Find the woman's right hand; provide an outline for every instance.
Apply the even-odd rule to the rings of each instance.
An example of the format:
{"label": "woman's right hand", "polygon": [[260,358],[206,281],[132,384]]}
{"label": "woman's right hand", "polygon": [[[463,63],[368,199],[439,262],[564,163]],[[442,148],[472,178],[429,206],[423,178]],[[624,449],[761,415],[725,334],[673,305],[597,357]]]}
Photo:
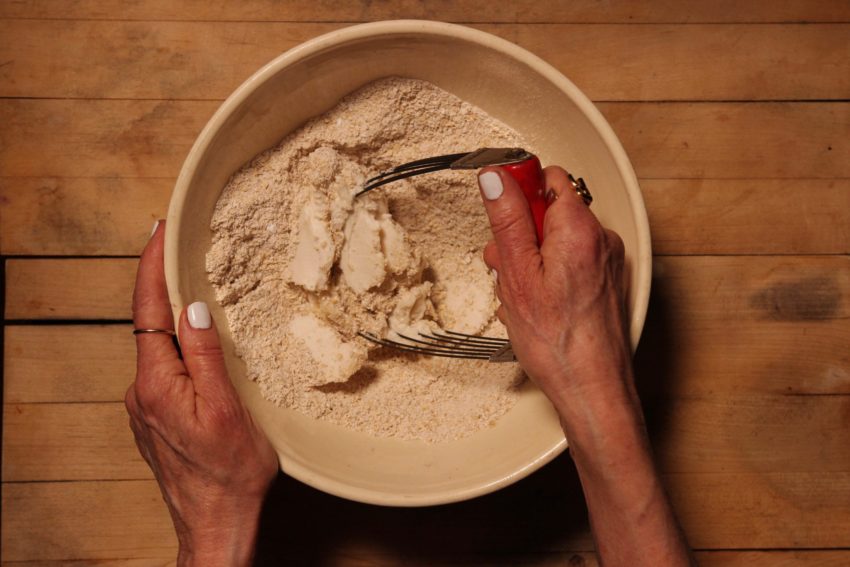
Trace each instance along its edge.
{"label": "woman's right hand", "polygon": [[544,174],[551,201],[545,217],[543,245],[538,247],[533,220],[523,193],[512,177],[500,168],[484,168],[478,178],[495,239],[484,249],[485,262],[497,272],[497,293],[502,303],[498,316],[504,322],[520,364],[552,402],[561,420],[582,485],[601,564],[616,566],[653,565],[684,566],[694,564],[653,462],[633,377],[623,289],[624,246],[618,235],[604,228],[576,194],[563,168],[547,167]]}
{"label": "woman's right hand", "polygon": [[501,305],[497,314],[507,328],[516,356],[527,373],[560,410],[568,409],[573,400],[631,392],[631,352],[624,303],[623,269],[624,265],[624,244],[617,234],[603,227],[575,191],[565,170],[559,167],[548,167],[544,170],[549,207],[545,215],[543,246],[538,246],[534,225],[525,197],[514,179],[500,167],[488,167],[479,172],[479,184],[495,238],[484,249],[484,260],[497,274],[497,292]]}

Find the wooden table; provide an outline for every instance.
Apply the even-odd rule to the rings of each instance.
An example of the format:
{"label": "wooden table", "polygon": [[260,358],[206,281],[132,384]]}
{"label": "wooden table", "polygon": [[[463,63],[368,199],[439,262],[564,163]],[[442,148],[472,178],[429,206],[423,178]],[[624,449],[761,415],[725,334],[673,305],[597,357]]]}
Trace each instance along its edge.
{"label": "wooden table", "polygon": [[[688,537],[703,565],[850,565],[850,180],[850,3],[841,0],[620,2],[517,0],[493,9],[490,1],[316,2],[309,0],[226,2],[151,0],[4,0],[0,5],[0,248],[4,265],[2,528],[2,564],[159,565],[173,561],[176,541],[155,481],[134,447],[121,399],[135,371],[129,307],[136,260],[155,219],[164,217],[173,182],[192,141],[222,100],[261,64],[306,39],[356,22],[409,17],[458,21],[509,39],[554,64],[596,102],[625,145],[640,179],[653,231],[654,277],[649,318],[636,362],[660,466]],[[382,565],[595,565],[583,502],[571,462],[563,456],[531,477],[498,493],[461,504],[427,509],[387,509],[344,501],[282,478],[270,499],[260,546],[263,564]]]}

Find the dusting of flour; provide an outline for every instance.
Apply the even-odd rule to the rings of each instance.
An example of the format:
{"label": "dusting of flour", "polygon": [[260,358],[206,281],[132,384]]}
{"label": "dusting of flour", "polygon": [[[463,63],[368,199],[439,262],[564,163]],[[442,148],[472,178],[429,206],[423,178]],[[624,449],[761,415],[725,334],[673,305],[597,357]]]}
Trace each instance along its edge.
{"label": "dusting of flour", "polygon": [[288,135],[279,145],[255,157],[229,180],[217,204],[211,224],[213,239],[206,261],[209,278],[227,317],[237,353],[245,362],[249,378],[257,382],[264,397],[284,407],[375,436],[443,442],[461,438],[492,425],[515,404],[523,375],[517,365],[417,356],[375,346],[356,334],[362,330],[385,336],[399,330],[443,327],[463,332],[505,336],[495,316],[494,285],[480,254],[491,233],[472,172],[438,172],[398,181],[356,199],[352,197],[368,177],[407,161],[484,147],[529,146],[516,132],[473,106],[427,82],[392,77],[376,81],[345,97],[337,106]]}

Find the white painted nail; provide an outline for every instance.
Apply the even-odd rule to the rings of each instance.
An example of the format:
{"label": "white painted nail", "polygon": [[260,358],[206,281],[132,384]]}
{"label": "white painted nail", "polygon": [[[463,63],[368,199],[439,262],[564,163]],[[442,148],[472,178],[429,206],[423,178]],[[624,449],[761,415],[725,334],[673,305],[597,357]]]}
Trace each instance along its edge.
{"label": "white painted nail", "polygon": [[153,237],[159,225],[160,221],[161,220],[156,220],[151,231],[150,237]]}
{"label": "white painted nail", "polygon": [[207,305],[203,302],[195,302],[188,306],[187,312],[188,322],[193,329],[209,329],[211,326],[211,316]]}
{"label": "white painted nail", "polygon": [[496,269],[491,269],[491,275],[494,282],[497,283],[498,281],[498,273]]}
{"label": "white painted nail", "polygon": [[484,196],[489,200],[494,200],[499,198],[503,192],[503,186],[499,174],[494,171],[488,171],[479,175],[479,183]]}

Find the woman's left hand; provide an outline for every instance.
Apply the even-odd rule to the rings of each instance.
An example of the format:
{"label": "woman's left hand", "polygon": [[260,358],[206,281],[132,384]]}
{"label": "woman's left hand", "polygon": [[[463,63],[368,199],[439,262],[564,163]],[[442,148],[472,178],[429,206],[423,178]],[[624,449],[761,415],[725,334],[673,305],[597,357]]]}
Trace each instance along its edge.
{"label": "woman's left hand", "polygon": [[[182,361],[170,334],[145,333],[136,335],[138,358],[136,379],[127,391],[125,401],[138,449],[153,471],[174,522],[180,546],[178,565],[247,565],[251,562],[262,503],[279,467],[275,451],[241,402],[228,376],[218,335],[205,303],[194,303],[184,310],[179,320]],[[174,324],[166,288],[163,263],[164,223],[160,223],[140,259],[133,301],[134,328],[174,330]]]}

